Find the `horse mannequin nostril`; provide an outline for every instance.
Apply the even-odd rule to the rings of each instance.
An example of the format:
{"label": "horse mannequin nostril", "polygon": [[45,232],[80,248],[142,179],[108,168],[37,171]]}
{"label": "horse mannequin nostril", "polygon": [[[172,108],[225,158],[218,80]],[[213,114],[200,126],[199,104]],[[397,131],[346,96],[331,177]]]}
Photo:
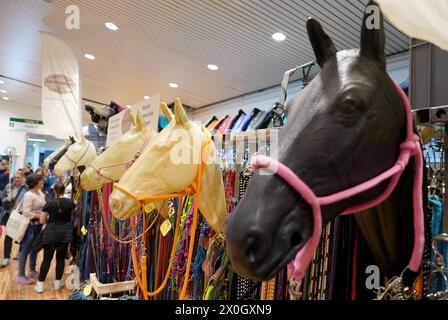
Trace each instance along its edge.
{"label": "horse mannequin nostril", "polygon": [[121,211],[122,207],[122,202],[117,199],[111,199],[111,203],[110,204],[111,208],[114,212],[118,212]]}
{"label": "horse mannequin nostril", "polygon": [[252,232],[248,237],[246,244],[247,247],[246,252],[246,259],[249,264],[254,264],[258,263],[265,257],[266,257],[269,251],[268,240],[265,234],[257,231],[258,232]]}
{"label": "horse mannequin nostril", "polygon": [[291,243],[291,248],[293,248],[301,244],[303,240],[303,239],[300,233],[298,232],[293,232],[290,239]]}

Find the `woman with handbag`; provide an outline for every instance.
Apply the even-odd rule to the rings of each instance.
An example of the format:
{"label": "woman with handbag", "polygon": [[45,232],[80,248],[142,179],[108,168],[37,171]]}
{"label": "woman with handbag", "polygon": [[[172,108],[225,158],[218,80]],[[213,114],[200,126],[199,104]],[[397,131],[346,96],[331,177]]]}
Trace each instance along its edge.
{"label": "woman with handbag", "polygon": [[[0,217],[0,224],[6,226],[10,213],[19,206],[23,198],[26,191],[25,180],[23,172],[17,171],[13,177],[13,182],[5,187],[1,198],[2,202],[2,206]],[[1,264],[0,263],[0,268],[4,268],[9,265],[10,258],[13,244],[13,239],[7,235],[5,235],[4,242],[4,252],[3,254],[4,258]]]}
{"label": "woman with handbag", "polygon": [[[19,273],[15,283],[22,285],[28,285],[33,283],[37,278],[38,274],[36,270],[37,251],[31,250],[31,246],[35,238],[40,232],[42,229],[42,225],[40,222],[40,216],[45,203],[45,195],[42,191],[44,183],[43,175],[34,174],[30,174],[26,181],[29,189],[25,194],[23,200],[23,204],[22,215],[30,219],[30,223],[24,237],[21,242],[21,249],[19,257]],[[27,277],[25,274],[25,268],[28,255],[30,259],[29,266],[30,271]]]}
{"label": "woman with handbag", "polygon": [[44,292],[44,283],[49,270],[55,251],[56,253],[56,276],[54,284],[54,290],[58,290],[62,288],[61,280],[63,275],[65,264],[65,257],[67,253],[69,243],[72,241],[73,229],[71,222],[72,213],[76,207],[75,203],[70,199],[64,198],[65,186],[61,181],[54,186],[55,199],[48,201],[44,208],[39,221],[46,226],[42,234],[41,244],[43,245],[44,257],[40,269],[38,280],[34,290],[39,293]]}

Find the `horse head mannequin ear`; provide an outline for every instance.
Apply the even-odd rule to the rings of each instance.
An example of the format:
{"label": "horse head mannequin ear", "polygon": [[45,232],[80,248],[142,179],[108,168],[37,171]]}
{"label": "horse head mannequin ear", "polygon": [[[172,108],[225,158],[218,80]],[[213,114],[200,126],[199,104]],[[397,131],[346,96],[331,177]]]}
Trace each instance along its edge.
{"label": "horse head mannequin ear", "polygon": [[171,113],[166,103],[165,102],[161,102],[160,107],[163,114],[167,119],[170,123],[172,120],[172,118]]}
{"label": "horse head mannequin ear", "polygon": [[136,126],[136,120],[133,112],[131,110],[129,114],[131,123],[135,126],[134,127]]}
{"label": "horse head mannequin ear", "polygon": [[360,55],[367,58],[378,62],[384,70],[386,69],[385,42],[384,19],[379,7],[374,1],[370,1],[367,6],[364,15],[361,33],[361,46]]}
{"label": "horse head mannequin ear", "polygon": [[176,98],[175,100],[175,104],[174,109],[175,119],[176,123],[184,126],[188,126],[190,122],[190,121],[182,104],[179,98]]}
{"label": "horse head mannequin ear", "polygon": [[309,38],[317,60],[318,64],[322,68],[327,61],[336,56],[337,52],[336,48],[333,42],[330,37],[326,34],[321,25],[318,21],[312,18],[309,18],[306,25]]}
{"label": "horse head mannequin ear", "polygon": [[138,110],[137,113],[136,122],[136,126],[138,131],[143,131],[147,130],[146,125],[142,117],[140,110]]}

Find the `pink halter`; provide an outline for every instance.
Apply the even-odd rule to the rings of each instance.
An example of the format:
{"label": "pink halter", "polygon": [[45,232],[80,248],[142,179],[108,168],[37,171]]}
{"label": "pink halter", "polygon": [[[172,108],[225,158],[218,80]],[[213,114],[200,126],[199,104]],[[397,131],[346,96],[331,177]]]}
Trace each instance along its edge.
{"label": "pink halter", "polygon": [[401,88],[394,82],[395,86],[401,97],[405,106],[407,121],[407,138],[400,146],[401,152],[394,166],[376,177],[349,189],[325,197],[317,197],[309,187],[293,172],[285,165],[271,158],[260,155],[255,157],[252,162],[253,169],[265,168],[275,173],[296,190],[311,207],[313,212],[313,230],[312,235],[296,256],[295,260],[288,265],[288,273],[299,281],[303,278],[316,250],[320,240],[322,229],[321,206],[332,204],[359,194],[371,189],[387,179],[391,178],[387,188],[379,198],[349,208],[340,214],[346,215],[366,210],[378,205],[388,198],[396,186],[411,157],[415,156],[415,170],[413,192],[414,230],[414,248],[408,268],[415,273],[419,270],[423,253],[424,243],[424,223],[422,193],[423,160],[419,137],[413,131],[413,119],[409,100]]}

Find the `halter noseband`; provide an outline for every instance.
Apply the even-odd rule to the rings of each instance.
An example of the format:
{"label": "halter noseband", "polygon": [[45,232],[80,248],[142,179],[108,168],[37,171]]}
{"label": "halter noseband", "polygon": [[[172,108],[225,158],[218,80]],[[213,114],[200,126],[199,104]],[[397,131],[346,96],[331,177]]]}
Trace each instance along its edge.
{"label": "halter noseband", "polygon": [[346,215],[366,210],[378,205],[388,198],[396,186],[411,157],[415,157],[414,170],[415,168],[413,192],[414,232],[414,245],[412,255],[408,267],[411,271],[415,272],[419,270],[423,253],[424,243],[424,224],[422,190],[423,160],[419,137],[413,131],[413,119],[409,100],[400,87],[394,82],[396,88],[405,106],[407,125],[407,138],[400,146],[400,154],[394,166],[372,179],[346,190],[322,197],[317,197],[311,189],[290,169],[285,165],[269,157],[259,155],[254,158],[252,165],[255,170],[262,168],[267,169],[279,176],[302,196],[305,201],[311,206],[313,215],[313,231],[311,236],[296,256],[295,260],[288,265],[288,273],[299,281],[303,278],[316,250],[320,240],[322,228],[321,206],[332,204],[359,194],[371,189],[388,179],[391,179],[385,191],[377,198],[368,202],[348,208],[340,215]]}
{"label": "halter noseband", "polygon": [[83,153],[80,158],[76,162],[70,158],[67,154],[68,150],[63,156],[64,158],[64,155],[67,159],[71,161],[75,165],[74,168],[77,168],[78,166],[78,164],[83,158],[86,154],[90,147],[90,145],[88,144],[85,151]]}
{"label": "halter noseband", "polygon": [[110,181],[111,182],[116,182],[119,180],[112,179],[101,173],[101,170],[104,169],[116,167],[120,166],[124,166],[126,171],[129,167],[131,167],[134,162],[138,159],[148,144],[150,139],[150,135],[148,135],[143,142],[143,143],[136,153],[135,152],[134,156],[130,161],[123,163],[97,168],[91,163],[90,165],[89,163],[89,167],[93,168],[97,174],[98,180],[102,177],[103,178]]}

